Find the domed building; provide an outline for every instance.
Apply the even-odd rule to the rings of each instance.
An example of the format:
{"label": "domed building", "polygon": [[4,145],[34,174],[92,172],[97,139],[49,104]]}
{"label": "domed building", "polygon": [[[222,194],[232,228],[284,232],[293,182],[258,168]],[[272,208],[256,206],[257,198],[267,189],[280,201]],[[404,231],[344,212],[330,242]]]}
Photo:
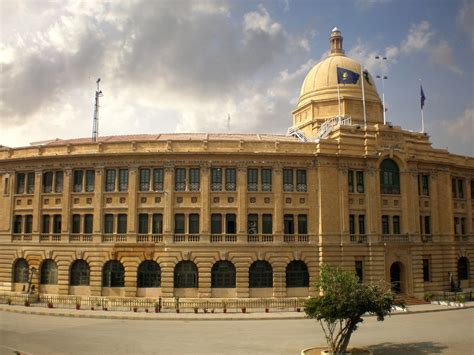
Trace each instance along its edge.
{"label": "domed building", "polygon": [[0,149],[0,287],[4,292],[22,292],[34,290],[47,295],[118,298],[122,297],[224,299],[294,298],[309,296],[322,264],[338,265],[355,272],[362,282],[387,281],[396,292],[413,297],[455,289],[472,290],[474,250],[472,234],[474,193],[474,158],[450,154],[447,150],[432,148],[428,135],[405,130],[384,121],[382,104],[372,76],[357,62],[344,55],[341,32],[336,28],[330,33],[330,55],[310,70],[304,81],[288,135],[250,134],[155,134],[57,140],[27,147]]}

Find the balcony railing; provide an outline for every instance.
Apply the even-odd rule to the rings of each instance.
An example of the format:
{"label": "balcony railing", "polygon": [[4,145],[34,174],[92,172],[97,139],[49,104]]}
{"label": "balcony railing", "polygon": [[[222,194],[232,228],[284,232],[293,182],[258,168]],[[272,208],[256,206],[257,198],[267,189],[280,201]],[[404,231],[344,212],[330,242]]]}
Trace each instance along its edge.
{"label": "balcony railing", "polygon": [[127,235],[125,234],[105,234],[103,235],[102,236],[102,242],[106,243],[121,242],[126,242],[127,240]]}
{"label": "balcony railing", "polygon": [[273,235],[271,234],[250,234],[249,236],[248,234],[247,241],[250,243],[273,243],[274,239]]}
{"label": "balcony railing", "polygon": [[210,242],[213,243],[223,243],[221,242],[233,243],[237,242],[237,235],[233,234],[211,234],[210,238]]}
{"label": "balcony railing", "polygon": [[403,243],[410,242],[410,235],[408,234],[394,234],[390,235],[383,235],[381,236],[381,240],[382,242],[397,243]]}
{"label": "balcony railing", "polygon": [[70,234],[69,239],[70,242],[93,242],[93,235],[91,234]]}
{"label": "balcony railing", "polygon": [[353,243],[366,243],[367,241],[367,236],[365,235],[350,235],[350,242]]}
{"label": "balcony railing", "polygon": [[464,242],[469,241],[469,235],[455,235],[455,241],[460,241]]}
{"label": "balcony railing", "polygon": [[163,241],[163,235],[161,234],[138,234],[137,237],[137,243],[162,243]]}
{"label": "balcony railing", "polygon": [[310,239],[309,235],[305,234],[296,234],[298,235],[292,234],[285,234],[283,237],[284,244],[285,243],[309,243]]}
{"label": "balcony railing", "polygon": [[200,235],[198,234],[174,234],[173,238],[173,242],[176,243],[184,243],[186,242],[195,243],[200,241]]}
{"label": "balcony railing", "polygon": [[32,235],[28,233],[24,233],[26,234],[12,234],[12,239],[11,237],[12,242],[21,241],[32,241]]}

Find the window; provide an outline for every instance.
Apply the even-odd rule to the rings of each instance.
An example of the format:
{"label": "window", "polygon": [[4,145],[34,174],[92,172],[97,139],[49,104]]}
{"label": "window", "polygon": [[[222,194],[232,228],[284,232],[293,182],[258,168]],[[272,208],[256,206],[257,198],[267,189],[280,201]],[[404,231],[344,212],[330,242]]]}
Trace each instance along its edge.
{"label": "window", "polygon": [[474,200],[474,179],[471,179],[470,186],[471,184],[471,200]]}
{"label": "window", "polygon": [[268,191],[266,192],[272,191],[272,170],[270,169],[262,169],[261,173],[262,183],[262,191]]}
{"label": "window", "polygon": [[222,232],[222,218],[221,214],[212,214],[211,217],[211,234],[221,234]]}
{"label": "window", "polygon": [[307,265],[302,261],[298,260],[294,260],[289,263],[286,268],[286,288],[299,287],[309,287],[309,275]]}
{"label": "window", "polygon": [[353,193],[354,191],[354,171],[350,170],[348,172],[348,189],[349,193]]}
{"label": "window", "polygon": [[111,192],[115,191],[115,187],[116,171],[113,169],[107,169],[106,172],[106,180],[105,191],[110,192]]}
{"label": "window", "polygon": [[363,282],[364,278],[363,267],[363,261],[359,260],[356,260],[355,263],[355,273],[358,278],[360,282]]}
{"label": "window", "polygon": [[71,264],[70,277],[70,286],[88,286],[90,278],[90,268],[88,264],[85,260],[76,260]]}
{"label": "window", "polygon": [[289,235],[294,234],[294,216],[292,215],[287,215],[289,214],[285,215],[284,216],[284,234],[285,234]]}
{"label": "window", "polygon": [[50,216],[48,215],[43,215],[42,224],[42,233],[45,234],[49,234],[50,230]]}
{"label": "window", "polygon": [[293,179],[293,169],[283,169],[283,191],[287,192],[291,192],[294,190]]}
{"label": "window", "polygon": [[199,229],[199,214],[189,214],[189,220],[188,233],[191,234],[199,234],[200,230]]}
{"label": "window", "polygon": [[61,228],[62,216],[60,215],[54,215],[53,220],[53,233],[56,234],[60,234],[61,232]]}
{"label": "window", "polygon": [[16,283],[27,283],[28,281],[29,267],[27,260],[23,258],[18,258],[13,265],[13,282]]}
{"label": "window", "polygon": [[359,234],[361,235],[365,235],[365,215],[359,215]]}
{"label": "window", "polygon": [[139,265],[137,279],[137,287],[142,288],[152,288],[161,287],[161,269],[158,263],[154,261],[150,260],[145,260]]}
{"label": "window", "polygon": [[399,234],[401,233],[400,226],[400,217],[398,216],[394,216],[392,217],[393,227],[393,234]]}
{"label": "window", "polygon": [[226,234],[236,234],[236,215],[234,214],[226,214]]}
{"label": "window", "polygon": [[114,230],[114,215],[112,214],[106,214],[104,220],[104,234],[113,234]]}
{"label": "window", "polygon": [[93,230],[93,215],[91,214],[86,214],[84,217],[84,226],[83,233],[86,234],[92,234]]}
{"label": "window", "polygon": [[33,194],[34,192],[35,174],[31,172],[27,174],[27,193],[29,194]]}
{"label": "window", "polygon": [[152,221],[152,233],[155,234],[162,234],[163,232],[163,218],[162,214],[153,214]]}
{"label": "window", "polygon": [[119,180],[118,184],[119,186],[119,191],[124,192],[124,191],[128,191],[128,169],[119,169]]}
{"label": "window", "polygon": [[150,169],[140,169],[139,174],[139,191],[149,191],[150,189]]}
{"label": "window", "polygon": [[182,168],[176,168],[175,171],[175,191],[185,191],[186,189],[186,169]]}
{"label": "window", "polygon": [[139,214],[138,229],[138,233],[143,234],[148,234],[148,214]]}
{"label": "window", "polygon": [[249,269],[249,288],[273,288],[273,274],[272,267],[269,262],[260,260],[252,263]]}
{"label": "window", "polygon": [[174,233],[177,234],[184,234],[185,232],[185,218],[184,214],[175,214]]}
{"label": "window", "polygon": [[153,191],[163,191],[164,187],[164,172],[163,168],[155,168],[157,169],[153,169]]}
{"label": "window", "polygon": [[235,266],[229,261],[217,261],[213,266],[211,270],[211,288],[236,288],[236,273]]}
{"label": "window", "polygon": [[356,174],[357,192],[360,193],[364,193],[364,175],[363,171],[357,171]]}
{"label": "window", "polygon": [[429,175],[423,174],[419,175],[418,176],[418,191],[420,196],[429,196]]}
{"label": "window", "polygon": [[95,179],[95,171],[93,170],[87,170],[86,172],[85,191],[88,192],[92,192],[94,191]]}
{"label": "window", "polygon": [[25,173],[17,173],[16,176],[16,194],[23,194],[25,191]]}
{"label": "window", "polygon": [[459,178],[458,180],[457,178],[458,188],[458,198],[464,198],[464,180]]}
{"label": "window", "polygon": [[299,215],[298,216],[298,234],[304,234],[302,235],[308,234],[308,230],[307,215],[301,215],[303,214]]}
{"label": "window", "polygon": [[458,269],[458,276],[459,280],[468,280],[469,278],[469,260],[465,257],[460,257],[458,260],[457,271]]}
{"label": "window", "polygon": [[24,233],[27,234],[31,234],[32,232],[32,226],[33,216],[31,215],[27,215],[25,216],[25,220]]}
{"label": "window", "polygon": [[63,187],[63,176],[64,176],[62,171],[58,171],[56,172],[55,173],[54,192],[57,193],[62,193]]}
{"label": "window", "polygon": [[196,266],[194,262],[190,261],[181,261],[175,266],[174,275],[174,288],[198,288],[198,271]]}
{"label": "window", "polygon": [[423,267],[423,281],[425,282],[429,282],[430,280],[430,260],[426,258],[427,259],[423,258],[425,259],[422,259]]}
{"label": "window", "polygon": [[381,164],[380,168],[380,172],[381,194],[400,194],[400,183],[399,168],[397,164],[391,159],[385,159]]}
{"label": "window", "polygon": [[3,193],[5,196],[9,195],[9,177],[4,177],[4,180]]}
{"label": "window", "polygon": [[51,259],[47,259],[41,264],[40,271],[40,284],[44,285],[51,284],[57,284],[57,278],[58,274],[57,269],[57,265],[55,261]]}
{"label": "window", "polygon": [[236,169],[234,168],[226,168],[225,173],[226,171],[226,176],[225,187],[226,191],[235,191],[236,189]]}
{"label": "window", "polygon": [[464,178],[454,177],[452,179],[452,192],[453,198],[458,198],[463,199],[464,197]]}
{"label": "window", "polygon": [[262,233],[265,234],[272,234],[273,230],[272,225],[272,215],[270,214],[263,214],[262,217]]}
{"label": "window", "polygon": [[126,234],[127,232],[127,215],[125,214],[120,214],[118,215],[117,226],[117,234]]}
{"label": "window", "polygon": [[466,229],[465,218],[461,218],[460,221],[461,231],[461,235],[465,235],[466,233]]}
{"label": "window", "polygon": [[50,193],[52,192],[53,178],[53,173],[51,172],[47,172],[43,173],[43,193]]}
{"label": "window", "polygon": [[461,229],[460,226],[460,218],[456,217],[454,217],[454,234],[455,236],[459,236],[461,231],[459,230]]}
{"label": "window", "polygon": [[211,191],[222,191],[222,169],[220,168],[212,168],[211,171]]}
{"label": "window", "polygon": [[80,228],[81,218],[79,214],[74,214],[72,217],[72,233],[75,234],[79,234],[80,232]]}
{"label": "window", "polygon": [[248,217],[248,234],[251,235],[258,234],[258,215],[256,214],[249,214]]}
{"label": "window", "polygon": [[424,234],[426,235],[430,235],[431,233],[431,225],[430,216],[424,216]]}
{"label": "window", "polygon": [[[86,192],[94,192],[95,175],[95,171],[93,170],[86,170],[85,173],[85,185],[83,188],[84,172],[85,171],[79,170],[75,170],[73,173],[73,191],[76,192],[82,192],[84,188]],[[115,177],[112,179],[115,180]]]}
{"label": "window", "polygon": [[382,218],[382,234],[386,235],[390,234],[389,220],[389,216],[385,215],[383,215]]}
{"label": "window", "polygon": [[249,168],[247,171],[247,187],[248,191],[255,192],[253,191],[258,191],[258,169],[253,168]]}
{"label": "window", "polygon": [[190,168],[189,171],[190,179],[189,177],[190,182],[189,191],[199,191],[200,189],[200,169],[198,168]]}
{"label": "window", "polygon": [[124,277],[125,271],[123,265],[119,261],[115,260],[108,260],[104,265],[103,270],[102,287],[124,287]]}
{"label": "window", "polygon": [[14,234],[18,234],[22,233],[22,216],[20,215],[16,215],[15,217],[14,215],[13,232]]}
{"label": "window", "polygon": [[351,214],[350,216],[349,214],[349,233],[351,236],[356,234],[355,227],[355,215]]}
{"label": "window", "polygon": [[82,192],[83,186],[83,171],[81,170],[77,170],[73,172],[73,192]]}
{"label": "window", "polygon": [[296,184],[296,190],[299,192],[306,192],[307,190],[307,183],[306,170],[297,170],[296,179],[297,179]]}

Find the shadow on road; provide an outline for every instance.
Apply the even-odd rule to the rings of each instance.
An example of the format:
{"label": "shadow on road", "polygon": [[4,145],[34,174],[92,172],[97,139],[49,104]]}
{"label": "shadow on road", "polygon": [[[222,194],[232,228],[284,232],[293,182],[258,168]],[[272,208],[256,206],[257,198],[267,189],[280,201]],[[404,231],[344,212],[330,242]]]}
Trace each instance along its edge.
{"label": "shadow on road", "polygon": [[387,355],[412,354],[414,355],[421,354],[431,354],[442,353],[444,349],[447,349],[447,346],[442,345],[431,342],[421,342],[417,343],[406,343],[402,344],[388,343],[383,343],[375,345],[369,347],[369,349],[373,351],[374,355],[380,354]]}

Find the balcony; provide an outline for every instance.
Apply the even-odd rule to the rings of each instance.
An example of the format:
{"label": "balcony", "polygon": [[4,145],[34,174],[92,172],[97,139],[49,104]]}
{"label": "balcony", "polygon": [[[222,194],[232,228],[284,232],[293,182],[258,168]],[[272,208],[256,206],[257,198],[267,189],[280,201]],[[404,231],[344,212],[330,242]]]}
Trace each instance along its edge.
{"label": "balcony", "polygon": [[62,238],[62,235],[58,233],[53,233],[55,234],[40,234],[39,239],[40,242],[61,242]]}
{"label": "balcony", "polygon": [[210,238],[210,242],[213,243],[236,243],[237,241],[237,235],[233,234],[211,234]]}
{"label": "balcony", "polygon": [[364,235],[350,235],[350,242],[353,243],[367,243],[367,235],[363,234]]}
{"label": "balcony", "polygon": [[163,235],[161,234],[138,234],[137,237],[137,243],[162,243],[163,241]]}
{"label": "balcony", "polygon": [[410,235],[408,234],[392,234],[390,235],[382,235],[381,237],[381,241],[385,243],[407,243],[411,241]]}
{"label": "balcony", "polygon": [[463,234],[465,235],[455,235],[455,241],[466,242],[470,241],[469,240],[469,235]]}
{"label": "balcony", "polygon": [[309,243],[310,240],[309,235],[305,234],[294,235],[292,234],[287,234],[283,236],[283,239],[284,243]]}
{"label": "balcony", "polygon": [[127,242],[127,235],[125,234],[106,234],[102,235],[102,242],[105,243],[123,242]]}
{"label": "balcony", "polygon": [[69,242],[93,242],[93,235],[91,234],[78,234],[74,233],[69,235]]}
{"label": "balcony", "polygon": [[15,233],[17,234],[12,234],[11,241],[14,242],[25,241],[27,242],[32,241],[32,235],[28,233],[23,234],[19,233]]}
{"label": "balcony", "polygon": [[173,238],[173,242],[176,243],[187,243],[185,242],[195,243],[200,241],[200,235],[198,234],[174,234]]}
{"label": "balcony", "polygon": [[247,236],[247,239],[248,243],[273,243],[274,239],[273,235],[269,234],[251,234]]}

